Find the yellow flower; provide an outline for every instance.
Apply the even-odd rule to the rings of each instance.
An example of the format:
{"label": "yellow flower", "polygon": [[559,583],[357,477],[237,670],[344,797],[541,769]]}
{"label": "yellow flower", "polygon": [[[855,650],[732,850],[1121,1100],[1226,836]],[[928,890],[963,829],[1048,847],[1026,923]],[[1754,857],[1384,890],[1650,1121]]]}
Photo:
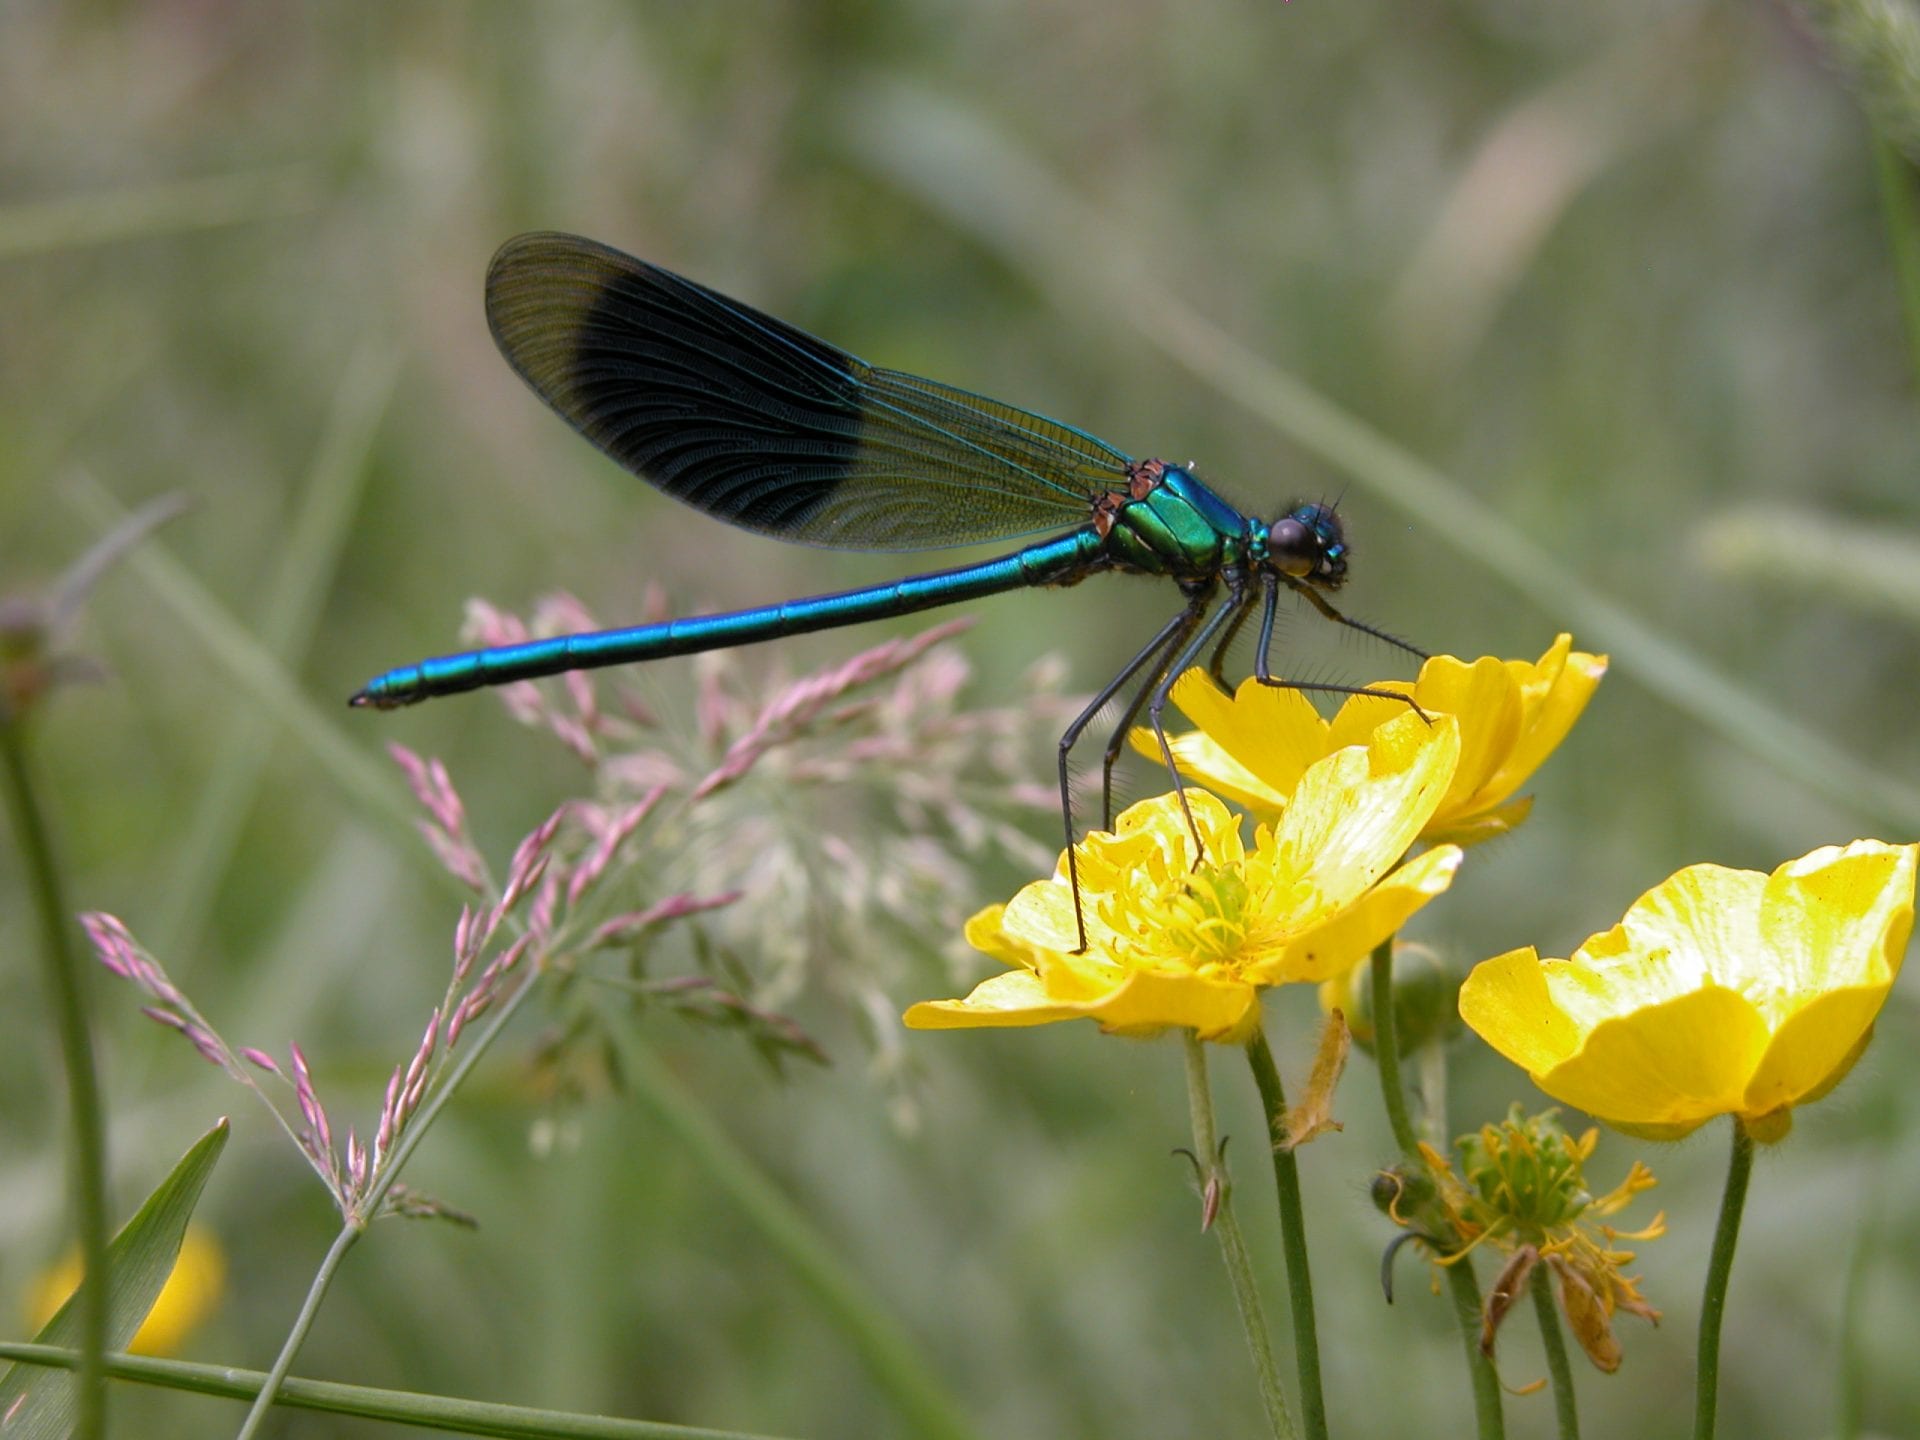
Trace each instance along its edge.
{"label": "yellow flower", "polygon": [[1065,854],[1051,879],[1026,886],[1009,904],[980,911],[966,927],[969,942],[1013,968],[984,982],[966,999],[918,1003],[904,1017],[915,1029],[1032,1025],[1079,1017],[1095,1018],[1110,1033],[1147,1034],[1172,1026],[1191,1028],[1204,1039],[1238,1043],[1258,1024],[1258,988],[1298,980],[1320,981],[1352,965],[1449,884],[1462,854],[1456,847],[1439,847],[1394,870],[1445,793],[1459,754],[1458,727],[1447,717],[1427,721],[1410,711],[1306,769],[1277,825],[1259,827],[1251,850],[1243,844],[1238,820],[1210,793],[1187,791],[1203,847],[1198,857],[1176,794],[1137,803],[1122,815],[1114,834],[1093,833],[1076,850],[1088,945],[1081,954]]}
{"label": "yellow flower", "polygon": [[[1453,714],[1461,724],[1462,757],[1448,792],[1420,838],[1468,845],[1511,830],[1525,818],[1532,800],[1511,797],[1567,735],[1605,673],[1607,658],[1571,651],[1571,636],[1562,633],[1538,662],[1504,661],[1489,656],[1470,663],[1442,655],[1426,661],[1416,682],[1381,681],[1368,688],[1411,695],[1428,714]],[[1362,695],[1349,698],[1331,722],[1321,718],[1303,692],[1247,679],[1230,698],[1199,668],[1182,675],[1173,692],[1174,701],[1199,728],[1170,739],[1183,774],[1259,814],[1277,813],[1306,767],[1334,749],[1361,742],[1372,729],[1395,716],[1399,708]],[[1156,758],[1160,751],[1150,732],[1139,730],[1132,737],[1135,747]]]}
{"label": "yellow flower", "polygon": [[[222,1250],[209,1232],[196,1225],[188,1226],[172,1271],[128,1349],[132,1353],[160,1356],[176,1354],[184,1340],[215,1309],[224,1286],[225,1262]],[[79,1287],[83,1265],[76,1249],[44,1272],[31,1285],[26,1304],[29,1332],[37,1333]]]}
{"label": "yellow flower", "polygon": [[1491,1046],[1525,1069],[1544,1092],[1630,1133],[1663,1139],[1681,1137],[1717,1114],[1734,1114],[1762,1142],[1780,1139],[1790,1126],[1792,1107],[1821,1097],[1842,1079],[1865,1048],[1873,1023],[1899,969],[1912,924],[1918,847],[1859,840],[1846,847],[1825,847],[1765,875],[1703,864],[1682,870],[1636,901],[1618,926],[1589,940],[1568,960],[1540,960],[1531,948],[1509,952],[1476,966],[1461,990],[1461,1015]]}

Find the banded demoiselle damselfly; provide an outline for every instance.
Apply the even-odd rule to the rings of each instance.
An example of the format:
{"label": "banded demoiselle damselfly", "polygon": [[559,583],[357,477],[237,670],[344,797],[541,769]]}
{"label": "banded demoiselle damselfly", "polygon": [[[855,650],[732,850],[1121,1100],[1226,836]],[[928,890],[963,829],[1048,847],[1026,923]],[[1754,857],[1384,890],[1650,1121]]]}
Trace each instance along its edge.
{"label": "banded demoiselle damselfly", "polygon": [[492,259],[485,286],[489,326],[507,362],[555,412],[624,468],[709,516],[786,541],[873,551],[916,551],[1060,531],[1001,557],[874,586],[740,611],[552,638],[428,659],[380,674],[349,702],[378,709],[573,670],[666,658],[913,613],[1027,587],[1064,587],[1106,571],[1170,577],[1185,604],[1069,724],[1059,743],[1059,784],[1077,909],[1068,754],[1089,724],[1130,683],[1135,685],[1104,752],[1103,822],[1112,827],[1112,770],[1143,707],[1185,804],[1162,717],[1174,679],[1203,658],[1220,679],[1229,647],[1258,604],[1262,613],[1253,671],[1261,683],[1354,693],[1350,688],[1278,679],[1269,660],[1279,594],[1291,590],[1329,619],[1421,654],[1335,609],[1326,597],[1346,580],[1349,549],[1332,506],[1296,503],[1270,522],[1241,514],[1183,466],[1129,456],[1084,431],[979,395],[865,362],[796,328],[658,267],[579,236],[534,232],[509,240]]}

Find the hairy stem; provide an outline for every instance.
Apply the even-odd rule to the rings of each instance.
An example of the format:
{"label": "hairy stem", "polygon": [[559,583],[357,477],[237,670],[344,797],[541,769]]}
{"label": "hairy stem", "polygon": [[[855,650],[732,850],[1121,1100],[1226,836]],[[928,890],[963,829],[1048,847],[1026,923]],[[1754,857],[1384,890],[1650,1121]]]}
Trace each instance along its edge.
{"label": "hairy stem", "polygon": [[1204,1045],[1190,1029],[1182,1032],[1195,1165],[1205,1185],[1219,1187],[1211,1228],[1219,1241],[1248,1344],[1271,1433],[1280,1440],[1294,1440],[1297,1434],[1287,1408],[1249,1253],[1232,1208],[1231,1186],[1220,1156]]}
{"label": "hairy stem", "polygon": [[1733,1117],[1733,1146],[1708,1269],[1699,1324],[1694,1440],[1711,1440],[1716,1425],[1719,1347],[1727,1290],[1750,1178],[1755,1147],[1753,1139],[1738,1117]]}
{"label": "hairy stem", "polygon": [[1269,1128],[1267,1142],[1273,1165],[1286,1266],[1304,1428],[1311,1440],[1326,1440],[1327,1426],[1312,1288],[1297,1161],[1284,1130],[1287,1107],[1280,1075],[1263,1031],[1256,1031],[1245,1047]]}

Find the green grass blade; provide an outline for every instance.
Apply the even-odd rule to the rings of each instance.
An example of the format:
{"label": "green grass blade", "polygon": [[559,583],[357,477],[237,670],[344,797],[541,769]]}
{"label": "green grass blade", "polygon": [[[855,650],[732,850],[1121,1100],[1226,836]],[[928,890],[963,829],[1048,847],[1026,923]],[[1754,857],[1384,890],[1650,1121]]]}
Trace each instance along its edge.
{"label": "green grass blade", "polygon": [[[299,1378],[285,1380],[275,1400],[278,1407],[373,1419],[455,1433],[520,1440],[779,1440],[766,1435],[534,1408]],[[236,1367],[116,1354],[107,1358],[105,1369],[112,1378],[202,1395],[245,1400],[257,1394],[265,1373]],[[71,1349],[0,1342],[0,1360],[15,1360],[16,1364],[71,1368],[78,1358]]]}
{"label": "green grass blade", "polygon": [[1920,207],[1916,206],[1913,166],[1882,136],[1876,133],[1871,140],[1882,208],[1900,294],[1903,321],[1915,380],[1920,382]]}
{"label": "green grass blade", "polygon": [[[189,1220],[230,1132],[224,1119],[197,1142],[109,1245],[108,1346],[123,1351],[138,1331],[171,1274]],[[72,1376],[68,1373],[15,1365],[0,1381],[0,1415],[8,1416],[8,1440],[58,1440],[72,1432],[78,1401]],[[38,1344],[69,1347],[77,1343],[80,1325],[76,1295],[67,1301],[35,1338]]]}
{"label": "green grass blade", "polygon": [[[1846,522],[1817,511],[1781,506],[1752,506],[1729,511],[1702,529],[1699,553],[1721,574],[1849,604],[1864,613],[1889,616],[1920,630],[1920,532],[1901,532],[1888,526]],[[1845,555],[1845,565],[1832,563],[1835,555]]]}
{"label": "green grass blade", "polygon": [[[370,470],[369,457],[393,387],[398,361],[390,348],[370,342],[362,345],[349,363],[334,400],[328,423],[261,612],[259,643],[289,668],[299,665],[311,645]],[[197,934],[218,883],[230,863],[271,751],[274,729],[258,711],[233,709],[212,718],[221,733],[213,749],[223,760],[208,778],[176,850],[179,858],[167,885],[160,923],[153,927],[156,949],[170,952]]]}
{"label": "green grass blade", "polygon": [[[346,738],[341,725],[331,718],[334,708],[342,718],[349,714],[344,702],[325,710],[304,695],[282,664],[259,640],[157,545],[148,545],[130,559],[129,566],[200,643],[213,661],[262,712],[281,724],[339,789],[367,814],[384,821],[396,836],[405,835],[407,853],[419,855],[424,866],[459,888],[418,844],[404,790],[384,765]],[[86,519],[106,531],[125,519],[125,509],[93,478],[82,473],[61,489]]]}
{"label": "green grass blade", "polygon": [[736,1204],[807,1286],[824,1312],[848,1340],[876,1382],[905,1418],[908,1433],[930,1440],[967,1440],[974,1434],[956,1402],[906,1338],[903,1329],[795,1205],[709,1115],[629,1025],[616,1026],[613,1033],[623,1075],[634,1097],[646,1105],[704,1169],[717,1191]]}

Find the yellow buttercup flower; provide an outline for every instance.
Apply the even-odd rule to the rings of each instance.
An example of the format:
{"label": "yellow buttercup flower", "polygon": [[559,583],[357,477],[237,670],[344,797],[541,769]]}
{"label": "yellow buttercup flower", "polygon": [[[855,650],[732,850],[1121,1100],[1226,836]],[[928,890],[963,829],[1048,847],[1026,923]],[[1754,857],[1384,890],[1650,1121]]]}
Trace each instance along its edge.
{"label": "yellow buttercup flower", "polygon": [[1212,794],[1190,788],[1187,794],[1203,849],[1197,854],[1176,794],[1144,801],[1126,810],[1112,834],[1096,832],[1075,848],[1088,944],[1081,954],[1065,854],[1051,879],[1026,886],[1009,904],[980,911],[966,927],[970,943],[1013,968],[980,984],[966,999],[918,1003],[904,1017],[915,1028],[1034,1025],[1084,1016],[1117,1033],[1146,1034],[1177,1025],[1219,1042],[1243,1041],[1258,1022],[1258,989],[1295,980],[1320,981],[1354,964],[1450,882],[1462,852],[1441,846],[1394,870],[1447,791],[1460,751],[1458,726],[1448,717],[1426,720],[1409,711],[1305,769],[1278,823],[1259,827],[1251,849],[1243,844],[1239,820]]}
{"label": "yellow buttercup flower", "polygon": [[[132,1353],[165,1357],[177,1353],[187,1336],[203,1322],[216,1307],[224,1287],[225,1261],[223,1252],[210,1233],[195,1224],[187,1227],[173,1269],[127,1349]],[[83,1266],[77,1249],[69,1253],[33,1281],[26,1302],[29,1333],[37,1333],[79,1287]]]}
{"label": "yellow buttercup flower", "polygon": [[[1443,655],[1427,660],[1415,682],[1382,681],[1368,688],[1411,695],[1426,713],[1454,715],[1461,725],[1462,757],[1448,792],[1421,835],[1424,840],[1470,844],[1514,829],[1525,817],[1532,801],[1512,796],[1568,734],[1605,673],[1607,657],[1571,651],[1571,635],[1561,634],[1538,662],[1504,661],[1489,656],[1470,663]],[[1307,767],[1333,750],[1362,741],[1377,726],[1393,718],[1401,707],[1364,696],[1350,697],[1330,722],[1321,718],[1303,692],[1246,679],[1230,697],[1200,668],[1181,676],[1172,693],[1177,706],[1200,728],[1170,738],[1181,773],[1259,814],[1277,813]],[[1160,749],[1149,731],[1134,732],[1135,747],[1157,758]]]}
{"label": "yellow buttercup flower", "polygon": [[1528,1071],[1541,1090],[1622,1130],[1654,1138],[1678,1138],[1720,1113],[1735,1115],[1759,1141],[1778,1140],[1790,1127],[1792,1107],[1821,1097],[1842,1079],[1865,1048],[1878,1012],[1898,972],[1913,920],[1918,846],[1865,841],[1817,850],[1766,875],[1703,864],[1682,870],[1637,900],[1618,926],[1589,940],[1568,960],[1541,960],[1530,947],[1495,957],[1476,967],[1461,990],[1460,1014],[1491,1046]]}

